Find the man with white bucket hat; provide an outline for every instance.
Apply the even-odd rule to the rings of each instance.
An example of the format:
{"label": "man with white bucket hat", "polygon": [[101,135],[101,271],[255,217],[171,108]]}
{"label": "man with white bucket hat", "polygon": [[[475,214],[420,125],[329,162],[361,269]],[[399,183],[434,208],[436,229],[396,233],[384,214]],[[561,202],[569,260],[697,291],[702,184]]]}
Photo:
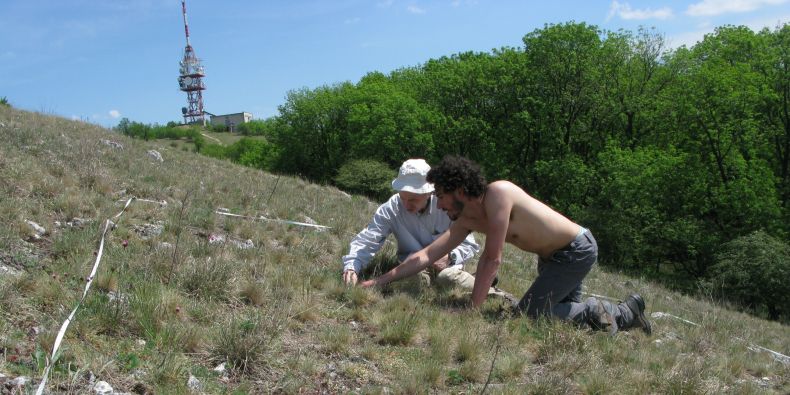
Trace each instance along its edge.
{"label": "man with white bucket hat", "polygon": [[[431,167],[422,159],[408,159],[402,165],[398,175],[391,185],[396,192],[387,202],[379,206],[367,227],[357,234],[351,242],[349,253],[343,257],[343,280],[348,285],[355,285],[362,270],[369,265],[375,254],[380,250],[389,234],[393,234],[397,241],[397,257],[399,262],[403,262],[409,255],[422,249],[431,243],[450,227],[451,221],[445,212],[437,208],[437,199],[433,196],[434,186],[426,181],[426,176]],[[462,269],[463,263],[475,255],[479,249],[471,232],[461,243],[448,254],[431,263],[426,270],[419,273],[424,282],[430,284],[432,280],[440,286],[457,286],[471,291],[474,287],[475,277]],[[509,294],[492,287],[489,293],[512,298]]]}

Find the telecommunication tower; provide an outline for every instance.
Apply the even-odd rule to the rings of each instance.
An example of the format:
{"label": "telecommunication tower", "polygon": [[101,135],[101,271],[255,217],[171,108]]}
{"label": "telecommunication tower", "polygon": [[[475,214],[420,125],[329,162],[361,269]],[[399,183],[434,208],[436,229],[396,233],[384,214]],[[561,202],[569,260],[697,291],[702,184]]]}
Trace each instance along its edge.
{"label": "telecommunication tower", "polygon": [[186,46],[184,52],[183,58],[180,62],[180,75],[178,79],[180,90],[187,93],[188,107],[182,107],[182,114],[186,124],[192,124],[199,123],[205,125],[206,121],[204,115],[202,92],[206,88],[201,79],[205,76],[203,67],[196,55],[194,50],[190,44],[185,1],[186,0],[182,0],[182,9],[186,39]]}

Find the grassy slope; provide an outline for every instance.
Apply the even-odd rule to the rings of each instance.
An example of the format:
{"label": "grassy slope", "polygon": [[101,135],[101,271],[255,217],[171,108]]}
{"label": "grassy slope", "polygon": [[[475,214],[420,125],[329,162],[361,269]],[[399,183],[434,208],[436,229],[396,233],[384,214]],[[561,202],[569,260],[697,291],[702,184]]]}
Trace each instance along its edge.
{"label": "grassy slope", "polygon": [[[790,328],[723,308],[716,303],[676,294],[656,285],[595,269],[586,282],[587,292],[622,297],[634,290],[645,296],[649,310],[674,314],[701,324],[697,327],[667,318],[655,320],[655,334],[649,339],[641,333],[623,333],[611,338],[602,333],[589,333],[562,323],[499,317],[497,301],[488,301],[481,313],[463,310],[460,292],[421,291],[414,281],[404,281],[382,292],[343,288],[339,278],[340,259],[351,236],[365,225],[375,205],[364,199],[289,177],[276,176],[185,152],[162,142],[133,141],[92,125],[0,107],[0,264],[18,270],[17,274],[0,274],[0,373],[13,377],[24,374],[38,380],[41,373],[34,357],[36,348],[50,350],[60,325],[81,295],[100,237],[100,223],[120,211],[122,200],[132,196],[169,202],[166,207],[135,201],[108,236],[98,277],[64,339],[61,355],[47,387],[54,392],[87,392],[89,371],[119,391],[186,393],[189,374],[198,377],[207,393],[260,392],[381,392],[384,386],[395,392],[479,393],[490,376],[489,393],[753,393],[790,391],[790,369],[767,354],[746,349],[750,342],[790,355]],[[526,290],[534,275],[534,262],[526,253],[507,247],[500,286],[517,294]],[[221,217],[212,212],[221,206],[235,213],[304,221],[308,217],[333,229],[323,233],[275,223],[264,223]],[[230,243],[215,245],[207,243],[209,233],[255,242],[255,249],[241,250]],[[134,230],[142,224],[163,224],[162,235],[145,240]],[[36,242],[26,219],[42,224],[49,233]],[[82,228],[54,225],[77,217],[94,220]],[[145,154],[150,148],[161,151],[165,163],[155,162]],[[228,360],[234,367],[221,374],[211,369]],[[101,142],[102,138],[122,143],[121,150]]]}

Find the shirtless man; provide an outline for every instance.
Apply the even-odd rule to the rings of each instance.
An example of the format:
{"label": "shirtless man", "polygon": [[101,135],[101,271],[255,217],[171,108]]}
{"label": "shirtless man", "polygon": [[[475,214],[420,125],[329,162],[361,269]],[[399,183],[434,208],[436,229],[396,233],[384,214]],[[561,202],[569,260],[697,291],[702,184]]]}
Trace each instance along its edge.
{"label": "shirtless man", "polygon": [[575,322],[580,325],[608,331],[613,334],[620,330],[640,328],[650,335],[651,326],[644,314],[644,301],[640,295],[634,293],[617,305],[591,297],[581,303],[581,283],[597,260],[597,243],[589,230],[580,226],[531,196],[510,181],[497,181],[487,185],[479,166],[463,157],[445,157],[443,161],[428,173],[427,179],[434,184],[439,208],[446,211],[453,223],[447,231],[427,247],[412,255],[400,265],[380,277],[361,283],[366,287],[381,285],[418,272],[430,262],[446,254],[474,230],[486,234],[484,249],[479,259],[476,278],[472,294],[472,307],[479,307],[485,299],[489,287],[500,265],[505,242],[538,255],[538,276],[515,308],[532,317],[548,315]]}

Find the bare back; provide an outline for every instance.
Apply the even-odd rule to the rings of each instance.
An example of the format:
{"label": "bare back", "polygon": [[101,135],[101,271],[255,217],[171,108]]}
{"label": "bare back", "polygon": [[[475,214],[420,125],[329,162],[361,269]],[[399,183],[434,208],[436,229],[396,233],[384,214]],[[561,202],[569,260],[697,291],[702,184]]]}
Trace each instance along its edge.
{"label": "bare back", "polygon": [[531,196],[516,185],[507,181],[497,181],[488,185],[482,201],[482,209],[477,212],[471,210],[468,216],[466,211],[457,219],[462,227],[488,234],[493,230],[491,218],[498,214],[502,215],[501,210],[509,210],[505,241],[523,250],[547,257],[553,252],[569,244],[579,232],[580,226]]}

